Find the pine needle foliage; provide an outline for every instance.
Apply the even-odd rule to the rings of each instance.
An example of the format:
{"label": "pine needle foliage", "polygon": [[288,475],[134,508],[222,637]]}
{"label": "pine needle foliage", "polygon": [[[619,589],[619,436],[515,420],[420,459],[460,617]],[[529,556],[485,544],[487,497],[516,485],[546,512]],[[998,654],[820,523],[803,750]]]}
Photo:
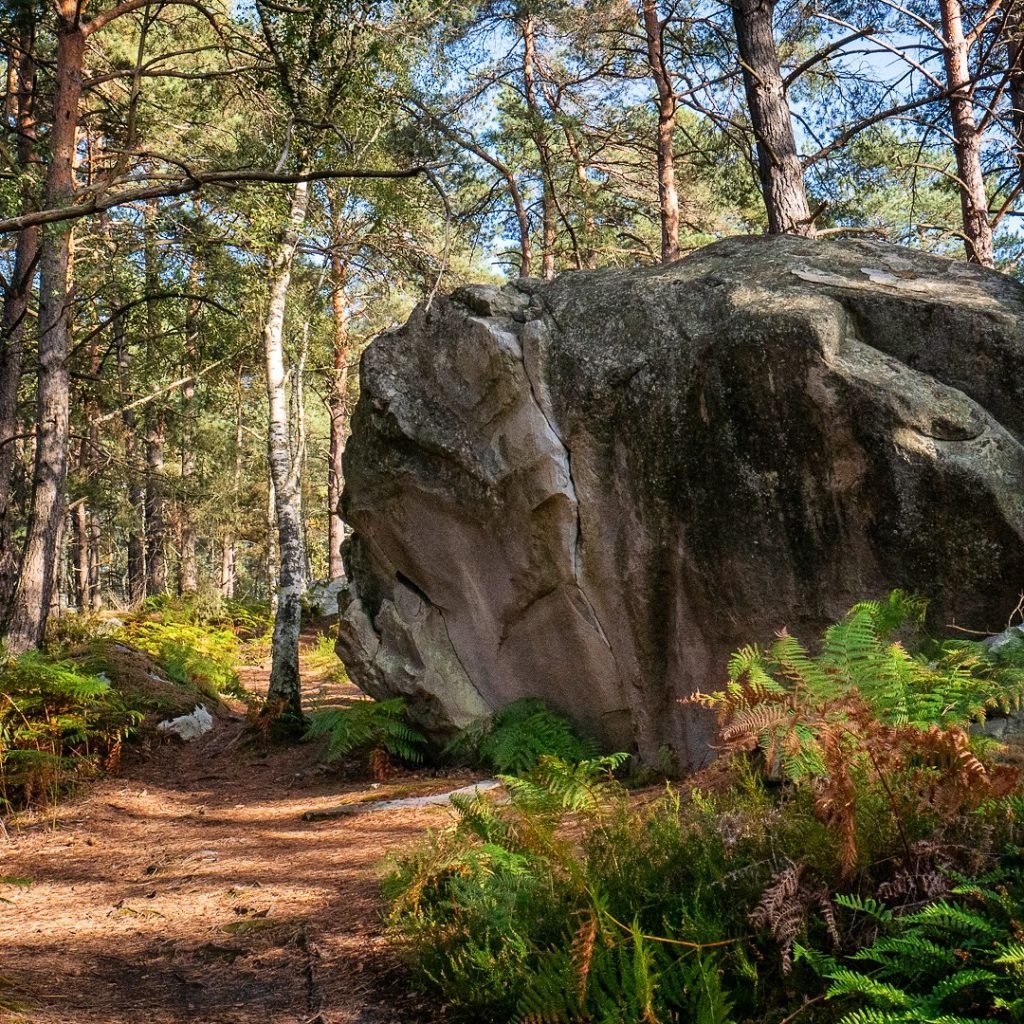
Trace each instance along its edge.
{"label": "pine needle foliage", "polygon": [[413,764],[423,761],[426,738],[408,722],[406,703],[399,697],[383,701],[357,701],[348,707],[327,709],[313,713],[306,735],[307,739],[326,738],[327,742],[323,756],[324,761],[331,762],[356,752],[366,754],[375,777],[385,777],[389,770],[389,758],[395,758]]}
{"label": "pine needle foliage", "polygon": [[62,790],[83,774],[101,767],[116,767],[122,742],[142,717],[140,712],[128,707],[106,679],[85,673],[72,662],[53,660],[38,652],[31,652],[0,666],[0,809],[56,801]]}

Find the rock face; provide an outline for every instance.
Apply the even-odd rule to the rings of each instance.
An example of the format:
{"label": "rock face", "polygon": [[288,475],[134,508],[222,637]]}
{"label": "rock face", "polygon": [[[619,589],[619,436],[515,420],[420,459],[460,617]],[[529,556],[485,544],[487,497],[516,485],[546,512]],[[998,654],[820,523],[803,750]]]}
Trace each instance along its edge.
{"label": "rock face", "polygon": [[605,744],[653,759],[669,746],[684,768],[707,759],[711,723],[678,699],[721,684],[728,653],[745,642],[766,642],[781,625],[809,640],[854,602],[898,586],[929,595],[936,623],[999,630],[1024,582],[1024,288],[1000,274],[878,243],[746,237],[723,241],[668,267],[566,274],[550,284],[527,280],[505,288],[469,287],[416,312],[404,328],[377,338],[362,358],[360,397],[345,458],[344,516],[355,532],[345,554],[349,589],[342,595],[339,651],[355,681],[372,695],[405,694],[428,730],[459,728],[520,696],[542,696]]}

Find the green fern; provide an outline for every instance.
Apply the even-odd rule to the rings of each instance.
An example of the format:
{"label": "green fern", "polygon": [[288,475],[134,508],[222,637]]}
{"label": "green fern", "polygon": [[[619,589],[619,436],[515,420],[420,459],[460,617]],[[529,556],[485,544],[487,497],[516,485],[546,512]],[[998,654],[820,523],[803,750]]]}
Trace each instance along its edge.
{"label": "green fern", "polygon": [[522,777],[503,775],[499,777],[507,787],[514,802],[520,806],[533,810],[552,809],[558,811],[594,811],[607,799],[614,785],[613,773],[627,761],[629,755],[621,753],[571,764],[552,756],[541,756],[532,772]]}
{"label": "green fern", "polygon": [[141,712],[126,706],[123,699],[104,678],[84,672],[72,662],[54,660],[39,652],[31,652],[0,666],[0,807],[56,800],[61,790],[84,773],[116,759],[122,741],[141,720]]}
{"label": "green fern", "polygon": [[806,956],[807,963],[830,982],[826,997],[861,1002],[842,1017],[839,1024],[862,1024],[878,1020],[956,1024],[984,1020],[1019,1024],[1024,1018],[1024,948],[1018,938],[1022,890],[967,883],[972,897],[953,897],[933,901],[914,913],[882,920],[889,932],[854,954],[845,965]]}
{"label": "green fern", "polygon": [[542,700],[531,698],[525,698],[512,703],[495,714],[487,730],[479,740],[479,755],[484,762],[499,773],[519,775],[530,771],[542,756],[552,756],[566,762],[580,762],[593,755],[593,746],[580,737],[567,719],[551,710]]}
{"label": "green fern", "polygon": [[840,700],[855,690],[883,724],[899,727],[909,725],[919,728],[965,726],[993,710],[1012,711],[1024,706],[1024,641],[989,653],[982,644],[961,640],[929,645],[924,653],[912,654],[892,636],[900,629],[923,620],[925,601],[895,591],[883,602],[863,602],[854,606],[843,620],[827,629],[822,639],[820,655],[814,656],[795,638],[784,632],[766,651],[748,645],[735,653],[729,661],[729,683],[723,691],[700,698],[711,707],[729,708],[735,718],[775,698],[790,697],[814,706]]}
{"label": "green fern", "polygon": [[856,894],[841,894],[834,896],[834,902],[839,906],[868,916],[878,923],[887,924],[893,920],[893,912],[879,901],[871,897],[862,897]]}
{"label": "green fern", "polygon": [[346,708],[335,708],[317,712],[312,717],[306,735],[308,739],[327,738],[323,759],[329,763],[356,751],[384,750],[388,755],[416,764],[423,760],[426,738],[408,723],[406,705],[400,697],[382,701],[359,701]]}
{"label": "green fern", "polygon": [[215,700],[225,693],[246,700],[250,695],[241,687],[237,670],[241,649],[238,637],[232,629],[182,620],[166,615],[160,621],[144,618],[130,621],[116,634],[124,642],[154,656],[171,679],[182,684],[195,687],[206,697]]}

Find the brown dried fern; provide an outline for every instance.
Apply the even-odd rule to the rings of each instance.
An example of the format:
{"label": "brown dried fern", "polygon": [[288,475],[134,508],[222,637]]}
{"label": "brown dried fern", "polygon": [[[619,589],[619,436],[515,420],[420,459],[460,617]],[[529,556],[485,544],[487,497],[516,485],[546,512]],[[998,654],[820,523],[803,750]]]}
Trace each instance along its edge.
{"label": "brown dried fern", "polygon": [[573,938],[570,951],[571,960],[576,978],[578,1002],[580,1006],[584,1005],[595,946],[599,931],[599,926],[596,914],[590,912]]}
{"label": "brown dried fern", "polygon": [[767,929],[779,946],[783,975],[791,973],[793,946],[797,938],[806,927],[811,911],[817,908],[834,943],[839,944],[840,939],[836,925],[834,910],[827,885],[804,865],[792,863],[775,875],[749,918],[753,926]]}

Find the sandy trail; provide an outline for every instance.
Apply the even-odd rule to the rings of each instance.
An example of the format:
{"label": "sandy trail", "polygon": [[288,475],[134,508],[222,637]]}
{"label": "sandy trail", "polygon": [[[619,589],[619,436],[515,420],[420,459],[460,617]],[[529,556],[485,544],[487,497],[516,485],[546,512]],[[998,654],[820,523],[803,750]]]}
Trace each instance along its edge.
{"label": "sandy trail", "polygon": [[94,784],[78,799],[59,806],[55,816],[24,822],[0,843],[0,875],[31,879],[28,888],[0,885],[0,945],[0,1000],[23,999],[23,1009],[0,1011],[0,1019],[45,1024],[180,1024],[293,1024],[396,1024],[439,1021],[441,1013],[412,991],[407,976],[384,942],[378,886],[386,856],[413,846],[427,830],[451,819],[448,807],[401,808],[337,819],[304,821],[304,812],[337,807],[339,803],[447,790],[466,784],[468,778],[401,777],[375,788],[369,781],[346,781],[318,766],[309,745],[260,754],[243,750],[237,742],[243,722],[237,717],[220,721],[215,732],[190,745],[163,744],[125,766],[120,776]]}

